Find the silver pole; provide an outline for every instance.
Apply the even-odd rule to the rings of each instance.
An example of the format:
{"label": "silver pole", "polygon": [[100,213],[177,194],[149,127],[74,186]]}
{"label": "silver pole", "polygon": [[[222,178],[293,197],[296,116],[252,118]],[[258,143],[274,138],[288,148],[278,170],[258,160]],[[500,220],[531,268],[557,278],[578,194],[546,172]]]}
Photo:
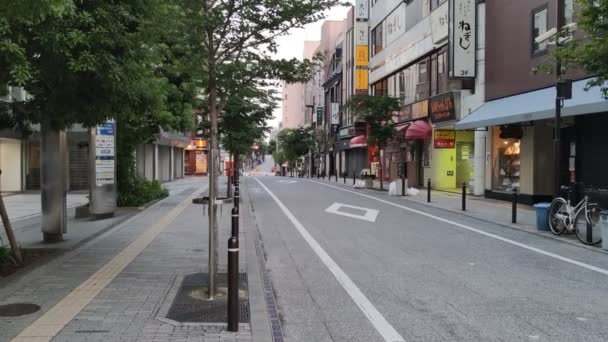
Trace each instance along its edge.
{"label": "silver pole", "polygon": [[41,198],[42,220],[42,229],[44,241],[49,242],[61,241],[63,239],[62,235],[66,232],[66,178],[65,167],[67,155],[66,131],[52,128],[48,121],[44,121],[41,126]]}
{"label": "silver pole", "polygon": [[215,198],[216,192],[214,179],[216,171],[215,149],[213,147],[210,149],[209,178],[209,242],[208,275],[209,279],[208,286],[208,296],[209,300],[213,300],[215,293],[215,247],[215,235],[214,226],[216,211],[216,204]]}

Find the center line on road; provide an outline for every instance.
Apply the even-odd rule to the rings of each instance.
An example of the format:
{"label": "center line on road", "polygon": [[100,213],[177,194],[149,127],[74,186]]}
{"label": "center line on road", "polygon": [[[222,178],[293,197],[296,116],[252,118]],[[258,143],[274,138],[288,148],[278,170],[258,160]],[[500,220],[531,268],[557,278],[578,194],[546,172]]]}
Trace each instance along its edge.
{"label": "center line on road", "polygon": [[473,232],[516,246],[568,263],[599,273],[606,275],[608,275],[608,270],[578,261],[550,252],[522,243],[494,234],[446,219],[418,210],[362,193],[334,186],[313,180],[308,181],[328,187],[336,189],[372,199],[383,203],[415,213],[439,221]]}
{"label": "center line on road", "polygon": [[291,212],[268,187],[255,177],[255,179],[263,189],[272,197],[279,207],[292,223],[297,230],[317,255],[339,282],[386,342],[404,342],[404,339],[382,315],[349,277],[336,263],[319,244],[299,221]]}

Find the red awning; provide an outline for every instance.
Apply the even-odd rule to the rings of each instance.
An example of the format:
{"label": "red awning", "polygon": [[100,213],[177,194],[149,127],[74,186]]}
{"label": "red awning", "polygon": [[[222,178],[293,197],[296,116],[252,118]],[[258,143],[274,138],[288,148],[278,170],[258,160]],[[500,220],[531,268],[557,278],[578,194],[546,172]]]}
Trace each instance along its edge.
{"label": "red awning", "polygon": [[422,120],[418,120],[413,122],[408,128],[405,134],[405,138],[409,140],[423,139],[423,140],[432,138],[432,128],[430,124],[426,121]]}
{"label": "red awning", "polygon": [[361,135],[355,137],[350,140],[350,148],[367,147],[367,138],[365,135]]}
{"label": "red awning", "polygon": [[405,129],[407,129],[410,125],[412,123],[408,123],[404,124],[400,124],[396,126],[396,130],[399,132],[401,132]]}

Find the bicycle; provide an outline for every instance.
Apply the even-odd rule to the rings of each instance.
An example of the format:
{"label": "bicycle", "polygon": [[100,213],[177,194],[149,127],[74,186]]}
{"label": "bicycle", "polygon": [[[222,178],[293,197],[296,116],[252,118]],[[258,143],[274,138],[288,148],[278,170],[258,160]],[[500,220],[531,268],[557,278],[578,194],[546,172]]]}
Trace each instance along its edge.
{"label": "bicycle", "polygon": [[599,225],[599,216],[601,209],[598,204],[589,202],[589,196],[586,194],[580,202],[573,207],[571,204],[570,198],[573,188],[572,186],[562,186],[561,191],[567,191],[567,200],[562,197],[558,197],[553,200],[549,209],[549,224],[551,232],[556,235],[560,235],[567,231],[571,233],[574,232],[579,241],[586,245],[597,245],[602,241],[601,236],[601,229]]}

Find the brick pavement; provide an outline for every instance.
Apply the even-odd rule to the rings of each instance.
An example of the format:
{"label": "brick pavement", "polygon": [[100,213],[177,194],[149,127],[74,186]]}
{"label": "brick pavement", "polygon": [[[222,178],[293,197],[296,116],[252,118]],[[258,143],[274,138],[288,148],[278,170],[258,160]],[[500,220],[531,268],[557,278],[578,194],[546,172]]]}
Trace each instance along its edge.
{"label": "brick pavement", "polygon": [[[257,304],[251,308],[253,322],[259,326],[251,328],[245,325],[238,334],[225,332],[224,325],[194,325],[174,326],[157,319],[158,314],[164,304],[172,298],[165,298],[179,277],[187,274],[207,271],[207,229],[201,206],[188,203],[190,194],[199,195],[207,181],[202,178],[198,180],[185,180],[172,186],[171,197],[151,207],[142,213],[75,250],[6,284],[0,283],[0,304],[19,302],[35,303],[42,307],[41,311],[31,315],[14,318],[0,318],[0,340],[10,340],[30,325],[23,337],[34,337],[50,324],[62,320],[63,311],[57,309],[64,308],[75,310],[73,317],[66,322],[51,341],[210,341],[217,342],[270,341],[267,334],[265,312],[262,289],[255,281],[250,286],[250,302]],[[243,227],[241,231],[241,270],[253,275],[259,275],[257,261],[252,263],[251,242],[247,240],[248,228]],[[226,207],[222,212],[220,242],[220,266],[225,263],[226,247],[223,242],[227,241],[229,233],[230,211]],[[175,208],[185,201],[182,212],[176,213]],[[60,301],[73,296],[69,305]],[[37,339],[27,338],[22,341],[33,341]],[[166,216],[175,214],[175,220]],[[166,226],[162,225],[163,220],[168,220]],[[39,324],[31,326],[37,319]]]}

